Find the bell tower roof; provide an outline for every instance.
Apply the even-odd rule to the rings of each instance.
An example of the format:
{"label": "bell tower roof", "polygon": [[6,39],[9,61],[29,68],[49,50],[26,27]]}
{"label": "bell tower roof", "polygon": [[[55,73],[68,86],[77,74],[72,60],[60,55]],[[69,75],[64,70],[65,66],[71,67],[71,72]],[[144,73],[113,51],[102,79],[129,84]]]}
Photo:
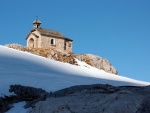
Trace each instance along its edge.
{"label": "bell tower roof", "polygon": [[36,20],[33,22],[34,28],[40,28],[40,24],[41,24],[43,23],[39,20],[38,19],[37,17]]}

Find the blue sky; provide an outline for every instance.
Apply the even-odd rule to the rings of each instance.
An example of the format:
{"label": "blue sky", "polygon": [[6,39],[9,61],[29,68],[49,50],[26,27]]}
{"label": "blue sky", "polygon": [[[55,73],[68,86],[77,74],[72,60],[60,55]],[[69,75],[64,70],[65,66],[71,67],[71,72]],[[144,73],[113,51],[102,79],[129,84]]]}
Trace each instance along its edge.
{"label": "blue sky", "polygon": [[74,53],[90,54],[94,54],[102,57],[108,59],[117,70],[118,70],[119,74],[125,76],[140,80],[148,81],[150,82],[150,44],[150,0],[23,0],[0,0],[0,20],[1,24],[0,41],[0,45],[11,43],[17,43],[22,45],[26,45],[26,41],[25,39],[30,30],[33,28],[32,23],[37,15],[42,23],[41,27],[50,29],[58,31],[65,35],[65,36],[74,40],[73,45],[73,49]]}

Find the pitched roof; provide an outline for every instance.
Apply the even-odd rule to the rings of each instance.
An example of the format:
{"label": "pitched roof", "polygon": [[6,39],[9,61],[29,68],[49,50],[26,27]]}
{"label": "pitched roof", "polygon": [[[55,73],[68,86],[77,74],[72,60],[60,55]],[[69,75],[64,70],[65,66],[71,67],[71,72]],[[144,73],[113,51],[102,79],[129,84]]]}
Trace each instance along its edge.
{"label": "pitched roof", "polygon": [[[58,38],[66,39],[70,41],[74,41],[73,40],[68,38],[64,36],[59,32],[52,30],[50,30],[42,28],[37,28],[30,31],[32,32],[36,30],[42,35],[46,36],[50,36]],[[28,36],[27,35],[27,37],[28,37]],[[26,39],[27,39],[27,38],[26,37]]]}
{"label": "pitched roof", "polygon": [[56,31],[52,30],[45,29],[41,28],[36,29],[39,31],[41,35],[54,36],[58,37],[62,37],[65,38],[62,34]]}
{"label": "pitched roof", "polygon": [[45,29],[41,28],[37,28],[37,29],[40,33],[42,35],[48,36],[52,36],[58,38],[62,38],[72,41],[72,40],[64,36],[59,32],[52,30]]}
{"label": "pitched roof", "polygon": [[32,23],[35,24],[41,24],[42,22],[37,19]]}

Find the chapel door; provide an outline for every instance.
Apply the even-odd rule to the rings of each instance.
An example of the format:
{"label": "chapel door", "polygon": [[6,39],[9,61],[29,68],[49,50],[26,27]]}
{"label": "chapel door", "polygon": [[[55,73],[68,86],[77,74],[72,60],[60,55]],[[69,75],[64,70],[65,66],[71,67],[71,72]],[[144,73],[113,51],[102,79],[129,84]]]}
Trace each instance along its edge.
{"label": "chapel door", "polygon": [[28,47],[33,48],[34,48],[34,40],[35,39],[31,38],[28,43]]}

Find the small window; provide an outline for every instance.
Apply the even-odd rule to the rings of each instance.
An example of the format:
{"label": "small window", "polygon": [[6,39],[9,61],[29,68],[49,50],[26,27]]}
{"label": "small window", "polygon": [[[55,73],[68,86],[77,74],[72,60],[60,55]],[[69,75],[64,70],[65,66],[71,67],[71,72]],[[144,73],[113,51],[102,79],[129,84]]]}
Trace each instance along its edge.
{"label": "small window", "polygon": [[53,45],[55,45],[55,40],[53,39],[52,38],[50,43]]}
{"label": "small window", "polygon": [[70,47],[72,47],[72,43],[70,41],[68,45]]}
{"label": "small window", "polygon": [[65,39],[64,42],[64,50],[66,50],[67,43]]}

